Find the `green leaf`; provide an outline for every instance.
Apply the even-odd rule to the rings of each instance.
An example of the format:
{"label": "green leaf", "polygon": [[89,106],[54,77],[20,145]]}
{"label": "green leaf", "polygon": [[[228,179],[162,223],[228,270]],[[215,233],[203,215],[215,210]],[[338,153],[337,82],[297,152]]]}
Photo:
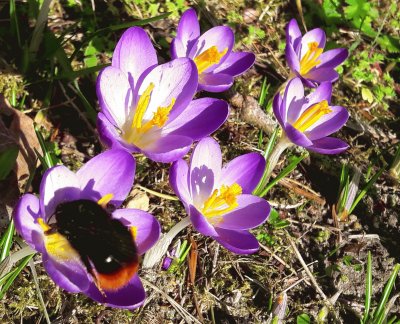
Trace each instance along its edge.
{"label": "green leaf", "polygon": [[363,100],[366,100],[369,104],[370,102],[370,104],[374,102],[374,98],[373,94],[370,89],[363,87],[361,91],[361,93]]}
{"label": "green leaf", "polygon": [[296,168],[299,163],[308,155],[308,153],[304,153],[304,154],[294,158],[289,165],[284,168],[266,187],[263,192],[259,195],[257,196],[261,197],[264,197],[272,187],[285,177],[292,171]]}
{"label": "green leaf", "polygon": [[385,286],[383,293],[379,302],[377,308],[374,313],[374,323],[380,324],[384,321],[385,315],[385,307],[388,301],[389,297],[390,294],[392,290],[398,275],[398,273],[400,269],[400,264],[396,264],[390,277],[386,285]]}
{"label": "green leaf", "polygon": [[367,264],[366,282],[365,299],[365,308],[363,317],[362,322],[365,323],[367,322],[370,308],[371,304],[372,290],[372,260],[371,253],[372,252],[368,251]]}
{"label": "green leaf", "polygon": [[0,180],[4,180],[6,178],[13,168],[15,164],[18,155],[19,149],[17,145],[11,145],[6,148],[2,151],[0,153]]}
{"label": "green leaf", "polygon": [[311,320],[308,314],[303,313],[303,314],[297,316],[296,323],[299,324],[307,324],[311,323]]}

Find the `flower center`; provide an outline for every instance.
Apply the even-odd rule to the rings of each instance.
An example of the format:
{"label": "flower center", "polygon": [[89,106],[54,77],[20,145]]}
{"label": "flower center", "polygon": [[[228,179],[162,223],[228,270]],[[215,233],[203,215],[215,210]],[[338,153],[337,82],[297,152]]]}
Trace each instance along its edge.
{"label": "flower center", "polygon": [[322,54],[323,50],[323,48],[319,48],[317,42],[311,42],[309,43],[308,44],[308,50],[302,58],[300,62],[300,74],[303,75],[307,74],[310,70],[322,62],[318,59],[321,54]]}
{"label": "flower center", "polygon": [[222,52],[218,52],[218,48],[215,46],[211,47],[194,58],[194,61],[197,67],[198,71],[199,74],[203,73],[206,70],[213,65],[218,64],[223,56],[227,53],[228,49],[229,48],[225,48]]}
{"label": "flower center", "polygon": [[220,216],[228,212],[233,210],[238,207],[237,196],[242,194],[242,190],[241,186],[235,183],[230,186],[222,185],[219,189],[215,189],[209,198],[205,201],[203,206],[201,210],[202,214],[208,218],[211,218],[216,216]]}
{"label": "flower center", "polygon": [[79,258],[78,254],[68,241],[67,238],[51,228],[42,218],[38,218],[37,221],[44,233],[44,241],[46,250],[49,255],[56,259],[61,261],[65,261]]}
{"label": "flower center", "polygon": [[133,144],[138,142],[144,134],[154,127],[162,128],[168,120],[169,114],[175,103],[176,99],[174,97],[168,106],[164,107],[158,107],[156,112],[153,113],[153,118],[145,122],[144,120],[144,116],[148,107],[151,98],[151,94],[155,86],[151,82],[140,97],[137,104],[135,113],[133,117],[132,122],[130,126],[124,133],[123,138],[129,143]]}
{"label": "flower center", "polygon": [[302,132],[306,131],[307,129],[313,125],[323,116],[333,111],[329,108],[329,106],[327,100],[324,100],[312,106],[302,113],[302,115],[297,119],[295,123],[293,123],[293,127]]}

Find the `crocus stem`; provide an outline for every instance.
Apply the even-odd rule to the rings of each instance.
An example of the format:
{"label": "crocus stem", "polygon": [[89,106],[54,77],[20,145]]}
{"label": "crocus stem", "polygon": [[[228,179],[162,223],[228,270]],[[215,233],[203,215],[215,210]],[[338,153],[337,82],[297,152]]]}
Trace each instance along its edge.
{"label": "crocus stem", "polygon": [[272,172],[276,166],[282,153],[289,147],[293,145],[293,143],[289,140],[285,134],[286,133],[283,133],[270,155],[268,160],[266,166],[263,176],[253,193],[253,194],[258,195],[259,195],[263,192],[265,187],[267,184],[272,173]]}
{"label": "crocus stem", "polygon": [[393,162],[389,171],[390,175],[397,180],[400,180],[400,145],[399,145],[394,158]]}
{"label": "crocus stem", "polygon": [[191,224],[190,218],[187,217],[183,219],[173,227],[171,229],[168,233],[164,234],[154,246],[148,251],[146,253],[144,258],[142,268],[151,268],[159,262],[166,253],[168,248],[172,241],[176,236],[180,232],[189,225]]}

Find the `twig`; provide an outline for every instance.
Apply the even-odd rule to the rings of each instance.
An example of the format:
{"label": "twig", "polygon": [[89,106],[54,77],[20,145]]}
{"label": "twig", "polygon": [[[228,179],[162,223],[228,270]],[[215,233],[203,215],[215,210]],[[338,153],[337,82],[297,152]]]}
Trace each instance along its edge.
{"label": "twig", "polygon": [[299,221],[291,219],[284,219],[294,224],[299,224],[312,227],[315,228],[323,229],[324,230],[328,230],[336,232],[341,232],[341,229],[339,228],[334,227],[330,226],[317,225],[317,224],[306,223]]}
{"label": "twig", "polygon": [[269,204],[273,207],[279,209],[295,209],[299,207],[304,204],[304,202],[303,200],[295,204],[289,205],[282,204],[275,202],[269,200]]}
{"label": "twig", "polygon": [[277,122],[269,115],[265,113],[258,103],[256,99],[250,96],[245,96],[245,97],[238,93],[235,93],[228,98],[232,106],[238,109],[241,119],[245,122],[262,130],[266,133],[270,135],[274,130],[277,126]]}
{"label": "twig", "polygon": [[300,279],[291,285],[290,286],[279,293],[277,294],[279,295],[285,293],[302,282],[303,281],[306,279],[304,277]]}
{"label": "twig", "polygon": [[148,286],[160,294],[165,298],[167,299],[170,304],[171,304],[187,323],[192,323],[192,322],[196,323],[201,324],[201,322],[197,320],[194,316],[187,311],[172,298],[170,296],[160,289],[142,277],[141,280],[144,284]]}
{"label": "twig", "polygon": [[51,323],[46,307],[46,306],[43,299],[37,277],[37,274],[34,263],[32,259],[30,259],[29,262],[29,266],[31,269],[32,274],[34,282],[37,292],[40,303],[43,309],[44,316],[48,324],[52,324]]}
{"label": "twig", "polygon": [[267,252],[275,259],[287,268],[294,274],[297,274],[294,268],[293,268],[289,265],[272,251],[272,250],[260,243],[259,242],[260,247]]}
{"label": "twig", "polygon": [[318,293],[322,296],[326,303],[330,306],[332,306],[331,302],[322,290],[318,284],[313,274],[312,274],[297,248],[295,244],[289,235],[287,235],[288,240],[291,245],[293,250],[304,269]]}
{"label": "twig", "polygon": [[62,82],[59,82],[60,87],[66,99],[70,101],[71,105],[77,112],[79,116],[84,122],[91,131],[92,132],[96,135],[96,131],[86,117],[79,108],[69,96],[66,91],[65,87],[63,86]]}
{"label": "twig", "polygon": [[348,238],[349,240],[354,239],[373,239],[380,240],[380,239],[379,235],[375,234],[352,234],[354,235],[349,235]]}

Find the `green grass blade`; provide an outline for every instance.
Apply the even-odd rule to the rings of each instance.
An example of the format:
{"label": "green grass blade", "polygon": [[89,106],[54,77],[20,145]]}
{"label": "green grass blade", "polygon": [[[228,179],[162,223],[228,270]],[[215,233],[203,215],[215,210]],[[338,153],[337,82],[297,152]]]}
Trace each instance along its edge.
{"label": "green grass blade", "polygon": [[383,323],[385,316],[385,307],[389,298],[391,292],[395,283],[396,278],[397,280],[398,273],[400,269],[400,264],[396,264],[390,277],[388,281],[385,286],[382,296],[374,313],[374,323],[379,324]]}
{"label": "green grass blade", "polygon": [[363,189],[361,190],[359,194],[354,201],[349,210],[349,214],[351,214],[354,209],[361,200],[365,195],[370,188],[377,180],[383,172],[385,168],[381,168],[367,183]]}
{"label": "green grass blade", "polygon": [[88,35],[86,39],[77,47],[71,56],[70,58],[71,62],[77,54],[81,50],[83,46],[88,45],[86,44],[90,42],[90,40],[97,36],[124,29],[135,26],[140,26],[148,24],[168,17],[168,16],[172,13],[168,12],[167,13],[150,18],[131,22],[117,25],[111,26],[101,29],[98,30],[90,35]]}
{"label": "green grass blade", "polygon": [[40,9],[36,22],[31,41],[30,43],[29,50],[32,54],[36,54],[38,51],[43,38],[43,34],[47,23],[49,11],[50,9],[51,0],[44,0],[40,8]]}
{"label": "green grass blade", "polygon": [[264,78],[259,99],[259,104],[262,108],[263,107],[265,103],[266,95],[267,95],[269,86],[267,84],[267,78]]}
{"label": "green grass blade", "polygon": [[2,248],[0,258],[0,262],[4,260],[9,254],[13,242],[13,238],[15,229],[13,220],[11,220],[5,233],[4,234],[2,240],[1,238],[2,244]]}
{"label": "green grass blade", "polygon": [[370,308],[371,304],[372,290],[372,258],[371,253],[372,252],[368,251],[367,262],[366,280],[365,301],[365,308],[363,317],[362,322],[365,323],[367,322]]}
{"label": "green grass blade", "polygon": [[268,143],[266,147],[263,155],[266,160],[268,159],[273,149],[274,145],[276,141],[279,130],[279,128],[276,128],[272,134]]}
{"label": "green grass blade", "polygon": [[41,133],[36,124],[35,123],[34,128],[36,134],[43,153],[43,156],[40,156],[36,150],[36,152],[40,161],[41,161],[44,168],[46,169],[50,168],[54,166],[54,163],[52,158],[50,152],[48,152],[47,147],[45,143],[45,141]]}
{"label": "green grass blade", "polygon": [[97,116],[97,112],[95,108],[91,105],[85,96],[80,89],[77,81],[76,79],[73,83],[73,86],[71,86],[71,89],[76,93],[83,103],[83,106],[84,104],[88,116],[90,120],[93,124],[96,124]]}
{"label": "green grass blade", "polygon": [[12,273],[8,278],[5,283],[1,288],[0,293],[0,300],[3,298],[6,292],[12,284],[16,278],[24,268],[25,268],[29,261],[34,255],[35,254],[33,254],[26,257],[19,263],[18,267],[11,272]]}
{"label": "green grass blade", "polygon": [[342,166],[340,178],[339,194],[339,196],[342,191],[345,184],[346,180],[348,181],[349,176],[348,178],[349,169],[347,164],[343,164]]}
{"label": "green grass blade", "polygon": [[61,73],[52,79],[53,80],[67,79],[72,81],[80,77],[82,77],[99,71],[104,68],[110,65],[111,64],[102,64],[95,66],[81,69],[76,71],[70,70]]}
{"label": "green grass blade", "polygon": [[264,197],[272,187],[285,177],[296,168],[299,163],[309,154],[307,153],[303,153],[303,154],[297,157],[287,166],[268,184],[263,192],[258,196],[263,197]]}
{"label": "green grass blade", "polygon": [[16,36],[18,45],[21,49],[21,39],[19,26],[17,13],[16,10],[16,1],[14,0],[10,0],[10,16],[11,28],[11,32]]}
{"label": "green grass blade", "polygon": [[[279,128],[276,128],[272,134],[268,142],[263,155],[266,160],[267,160],[271,153],[276,142],[276,139],[278,134]],[[256,194],[260,192],[267,176],[268,166],[266,166],[262,178],[259,182],[257,186],[253,192]],[[268,160],[267,162],[268,165]]]}

